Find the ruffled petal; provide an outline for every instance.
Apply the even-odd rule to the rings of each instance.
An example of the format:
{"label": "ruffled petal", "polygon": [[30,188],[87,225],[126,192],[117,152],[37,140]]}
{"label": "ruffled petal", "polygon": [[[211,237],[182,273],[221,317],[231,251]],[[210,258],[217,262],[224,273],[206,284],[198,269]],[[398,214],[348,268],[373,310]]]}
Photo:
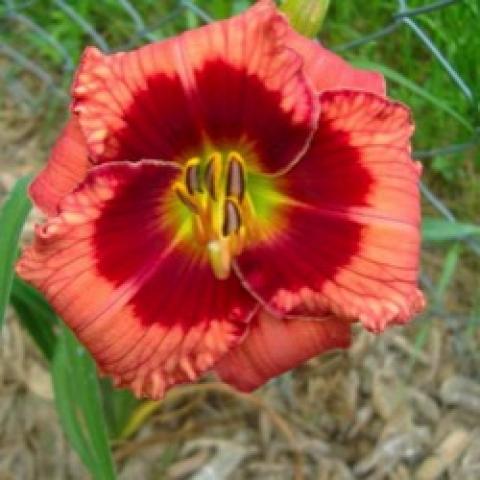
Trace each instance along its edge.
{"label": "ruffled petal", "polygon": [[234,348],[217,363],[215,370],[222,380],[242,391],[249,392],[257,388],[270,379],[298,366],[305,361],[329,350],[348,347],[350,343],[350,322],[332,316],[314,320],[277,319],[263,312],[252,322],[246,339],[238,346]]}
{"label": "ruffled petal", "polygon": [[321,97],[321,117],[318,131],[306,156],[286,177],[285,193],[291,200],[284,212],[286,227],[271,240],[244,252],[238,259],[241,278],[252,291],[281,314],[302,315],[321,315],[332,313],[362,322],[365,327],[373,331],[382,331],[389,323],[405,323],[423,307],[424,299],[417,286],[420,240],[420,207],[418,181],[421,169],[419,164],[412,162],[410,154],[410,139],[413,129],[408,108],[373,94],[349,91],[325,92]]}
{"label": "ruffled petal", "polygon": [[67,123],[53,148],[47,164],[31,184],[29,192],[35,204],[45,213],[51,215],[56,213],[60,200],[69,193],[84,179],[91,164],[89,160],[85,140],[76,118],[71,118]]}
{"label": "ruffled petal", "polygon": [[304,63],[304,71],[311,81],[317,91],[322,92],[328,90],[349,89],[358,90],[375,93],[382,96],[386,95],[386,84],[382,75],[377,72],[360,69],[353,67],[340,57],[322,46],[319,42],[311,40],[292,31],[289,35],[288,40],[289,46],[302,56]]}
{"label": "ruffled petal", "polygon": [[62,201],[59,214],[37,229],[35,243],[24,252],[17,269],[20,275],[44,293],[49,302],[91,352],[103,373],[113,376],[117,384],[132,388],[136,394],[159,399],[171,385],[194,380],[208,369],[242,337],[256,303],[241,287],[234,275],[225,281],[216,281],[205,258],[191,252],[184,241],[182,232],[168,232],[168,213],[164,208],[163,196],[179,170],[172,165],[162,165],[157,162],[141,162],[134,164],[124,163],[99,166],[91,170],[82,186]]}
{"label": "ruffled petal", "polygon": [[262,0],[241,15],[187,32],[175,38],[145,46],[135,51],[107,56],[92,47],[86,50],[73,87],[73,110],[78,116],[92,154],[101,162],[126,159],[134,161],[143,158],[181,161],[215,150],[234,149],[240,151],[244,157],[260,163],[265,171],[274,172],[296,161],[304,152],[313,133],[318,114],[316,97],[302,71],[302,58],[284,44],[290,30],[286,19],[278,13],[272,0]]}

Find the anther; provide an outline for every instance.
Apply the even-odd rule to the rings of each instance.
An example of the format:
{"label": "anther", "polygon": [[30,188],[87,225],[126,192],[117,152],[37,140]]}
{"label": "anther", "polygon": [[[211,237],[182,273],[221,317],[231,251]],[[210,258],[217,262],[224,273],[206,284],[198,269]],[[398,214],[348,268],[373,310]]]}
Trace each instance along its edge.
{"label": "anther", "polygon": [[191,196],[198,192],[202,191],[199,178],[198,171],[198,165],[193,164],[187,166],[185,174],[185,181],[188,192]]}
{"label": "anther", "polygon": [[239,231],[241,226],[241,214],[238,205],[234,200],[230,199],[226,199],[224,203],[224,217],[222,229],[222,234],[226,237],[230,235]]}
{"label": "anther", "polygon": [[243,199],[245,192],[245,174],[243,165],[241,159],[238,154],[232,153],[229,157],[228,167],[227,174],[227,196],[235,197],[241,202]]}
{"label": "anther", "polygon": [[208,192],[211,198],[216,201],[218,197],[217,194],[217,184],[218,182],[221,157],[219,153],[215,153],[209,159],[205,170],[204,177],[204,181]]}
{"label": "anther", "polygon": [[183,185],[179,183],[174,185],[174,190],[180,200],[192,213],[196,214],[200,214],[200,208],[196,202],[194,197],[191,197]]}

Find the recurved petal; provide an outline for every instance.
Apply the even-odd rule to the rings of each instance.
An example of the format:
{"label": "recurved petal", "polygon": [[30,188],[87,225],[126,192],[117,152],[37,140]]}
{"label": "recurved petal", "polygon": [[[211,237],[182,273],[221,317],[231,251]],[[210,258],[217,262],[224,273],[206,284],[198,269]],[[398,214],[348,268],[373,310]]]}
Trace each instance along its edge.
{"label": "recurved petal", "polygon": [[249,392],[257,388],[270,379],[298,366],[304,362],[329,350],[348,347],[350,342],[350,323],[346,320],[331,316],[313,320],[278,319],[262,311],[251,324],[248,334],[243,342],[228,353],[216,364],[215,370],[222,380],[242,391]]}
{"label": "recurved petal", "polygon": [[301,57],[285,44],[290,29],[284,16],[278,13],[272,0],[261,0],[243,14],[190,31],[171,39],[151,44],[131,52],[105,55],[92,47],[86,50],[73,87],[73,110],[78,117],[92,154],[101,162],[115,160],[149,158],[184,162],[190,156],[224,148],[240,150],[243,156],[261,164],[266,171],[274,172],[298,160],[312,135],[318,114],[316,98],[310,85],[303,74]]}
{"label": "recurved petal", "polygon": [[117,384],[130,387],[139,395],[160,398],[166,389],[177,383],[192,381],[209,368],[237,342],[243,334],[255,303],[241,288],[236,278],[221,282],[214,278],[206,259],[191,252],[184,243],[183,232],[168,232],[169,224],[163,201],[166,191],[179,172],[175,166],[143,161],[135,164],[125,162],[118,164],[113,163],[92,169],[82,186],[62,201],[59,214],[38,227],[34,244],[24,252],[17,269],[20,276],[42,291],[50,303],[91,352],[103,373],[113,376]]}
{"label": "recurved petal", "polygon": [[84,137],[76,118],[72,117],[68,121],[53,148],[47,164],[34,180],[31,185],[29,192],[34,202],[45,214],[54,215],[57,211],[58,205],[62,198],[69,193],[84,179],[91,164],[89,161],[87,149]]}
{"label": "recurved petal", "polygon": [[384,78],[380,73],[353,67],[339,56],[325,48],[317,41],[311,40],[298,34],[297,32],[291,31],[288,38],[288,43],[295,51],[301,55],[304,61],[304,71],[311,81],[317,91],[322,92],[328,90],[351,89],[375,93],[383,96],[386,95],[386,84]]}
{"label": "recurved petal", "polygon": [[291,201],[285,209],[286,227],[272,240],[247,251],[237,259],[241,274],[247,285],[277,311],[294,315],[322,315],[330,313],[360,321],[369,330],[380,331],[392,323],[405,323],[424,306],[423,296],[417,288],[420,240],[419,164],[413,162],[410,155],[410,139],[413,129],[408,108],[371,93],[346,91],[324,93],[321,97],[321,116],[317,133],[305,158],[288,175],[285,189]]}

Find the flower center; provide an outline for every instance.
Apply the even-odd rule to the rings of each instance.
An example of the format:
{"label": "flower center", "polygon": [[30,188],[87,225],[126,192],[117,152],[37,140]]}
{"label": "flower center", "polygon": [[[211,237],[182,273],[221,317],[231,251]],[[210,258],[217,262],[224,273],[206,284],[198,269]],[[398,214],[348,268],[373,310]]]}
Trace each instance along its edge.
{"label": "flower center", "polygon": [[198,244],[206,248],[213,272],[218,279],[225,279],[229,277],[233,257],[241,253],[245,245],[248,233],[248,224],[253,212],[251,201],[246,191],[247,175],[244,159],[238,152],[233,151],[225,155],[217,151],[204,159],[197,157],[190,159],[185,165],[181,179],[174,184],[174,190],[178,198],[190,212],[192,216],[194,237]]}

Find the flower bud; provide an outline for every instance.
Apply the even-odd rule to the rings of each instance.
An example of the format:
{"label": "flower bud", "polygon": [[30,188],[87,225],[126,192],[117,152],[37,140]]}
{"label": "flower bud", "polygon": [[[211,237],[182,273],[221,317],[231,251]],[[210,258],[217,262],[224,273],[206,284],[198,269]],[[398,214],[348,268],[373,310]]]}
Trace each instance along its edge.
{"label": "flower bud", "polygon": [[330,3],[330,0],[284,0],[281,9],[289,19],[293,28],[301,34],[308,37],[316,37],[320,31]]}

